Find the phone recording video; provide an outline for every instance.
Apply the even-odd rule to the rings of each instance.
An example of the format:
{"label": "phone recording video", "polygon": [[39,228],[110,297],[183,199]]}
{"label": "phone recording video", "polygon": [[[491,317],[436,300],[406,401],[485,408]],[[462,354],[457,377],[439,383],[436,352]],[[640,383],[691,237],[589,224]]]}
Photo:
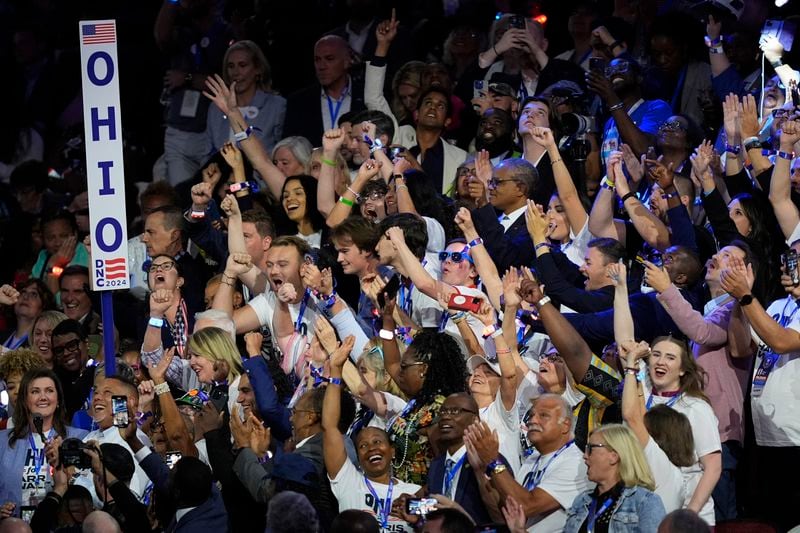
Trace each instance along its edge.
{"label": "phone recording video", "polygon": [[120,428],[126,428],[129,424],[129,418],[127,404],[127,396],[114,395],[112,398],[112,406],[113,426]]}

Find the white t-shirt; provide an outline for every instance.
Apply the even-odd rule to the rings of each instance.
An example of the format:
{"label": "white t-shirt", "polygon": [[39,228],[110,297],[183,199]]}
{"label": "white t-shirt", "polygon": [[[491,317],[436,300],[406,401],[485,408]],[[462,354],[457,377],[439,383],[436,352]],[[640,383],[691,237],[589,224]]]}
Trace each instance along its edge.
{"label": "white t-shirt", "polygon": [[589,489],[586,466],[584,462],[583,454],[574,442],[550,462],[556,452],[540,456],[536,451],[524,461],[519,472],[516,476],[517,482],[525,486],[528,477],[544,470],[540,481],[536,488],[543,490],[559,503],[560,508],[546,515],[537,515],[528,519],[526,526],[529,532],[542,533],[559,533],[563,531],[567,516],[567,511],[571,506],[576,497]]}
{"label": "white t-shirt", "polygon": [[579,267],[583,265],[586,252],[588,248],[588,243],[595,237],[589,232],[588,225],[588,218],[582,229],[576,235],[570,230],[571,242],[561,247],[561,250],[571,262]]}
{"label": "white t-shirt", "polygon": [[499,439],[500,452],[506,459],[514,472],[519,471],[521,466],[520,459],[521,453],[520,430],[520,420],[518,411],[515,404],[510,411],[506,411],[503,405],[500,389],[498,391],[495,400],[488,406],[480,410],[480,419],[485,422],[493,430],[497,431]]}
{"label": "white t-shirt", "polygon": [[[684,480],[687,485],[687,491],[685,505],[689,503],[703,470],[699,458],[714,452],[721,452],[721,444],[718,426],[718,420],[709,403],[701,399],[685,395],[681,395],[680,399],[670,406],[675,410],[685,415],[689,420],[693,434],[696,463],[692,466],[683,468]],[[715,525],[715,518],[713,498],[709,498],[699,514],[709,525]],[[652,396],[652,405],[668,403],[672,398],[661,396]]]}
{"label": "white t-shirt", "polygon": [[[29,436],[19,442],[18,445],[28,445],[25,461],[23,465],[21,480],[22,487],[21,498],[21,506],[36,506],[44,499],[48,491],[52,490],[53,483],[50,474],[50,469],[44,454],[44,446],[40,434],[29,434]],[[33,438],[35,450],[30,447],[28,438]],[[50,438],[56,434],[52,429],[46,437]]]}
{"label": "white t-shirt", "polygon": [[656,485],[655,492],[661,499],[667,513],[677,509],[683,508],[686,498],[684,477],[680,468],[674,465],[651,436],[644,450],[644,454],[653,474]]}
{"label": "white t-shirt", "polygon": [[322,235],[320,231],[308,235],[304,235],[299,232],[296,236],[305,241],[311,248],[315,248],[317,249],[321,248],[321,239]]}
{"label": "white t-shirt", "polygon": [[[376,502],[365,481],[364,474],[358,470],[350,460],[347,459],[335,478],[330,478],[332,492],[339,502],[339,512],[351,509],[366,511],[380,520],[380,510],[385,502],[389,485],[371,482],[372,487],[380,501]],[[396,501],[402,494],[414,495],[421,487],[415,484],[406,483],[396,479],[392,491],[392,500]],[[403,520],[390,514],[387,528],[381,530],[388,532],[402,532],[413,533],[413,527]]]}
{"label": "white t-shirt", "polygon": [[[800,446],[800,352],[791,352],[778,355],[773,367],[769,373],[760,395],[751,394],[751,404],[756,442],[761,446],[787,447]],[[767,314],[777,322],[784,323],[784,327],[794,331],[795,336],[800,330],[800,305],[789,297],[774,301],[767,309]],[[759,347],[753,367],[753,379],[761,365],[763,358],[771,351],[753,331],[753,336]],[[796,231],[800,233],[800,225]]]}

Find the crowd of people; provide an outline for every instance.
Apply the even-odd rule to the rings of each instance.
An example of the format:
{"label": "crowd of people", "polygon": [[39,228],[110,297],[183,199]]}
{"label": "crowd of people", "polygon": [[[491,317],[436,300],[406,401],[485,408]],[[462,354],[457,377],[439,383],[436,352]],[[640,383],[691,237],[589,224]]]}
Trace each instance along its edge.
{"label": "crowd of people", "polygon": [[[301,29],[278,8],[245,1],[163,0],[143,39],[164,80],[160,99],[143,90],[164,115],[133,117],[126,138],[129,288],[113,292],[113,321],[100,315],[99,293],[93,291],[80,96],[52,92],[77,46],[45,37],[64,8],[45,2],[28,9],[0,0],[16,62],[0,144],[0,248],[3,253],[0,330],[0,532],[102,531],[363,532],[616,532],[789,531],[800,523],[800,174],[800,65],[791,47],[796,18],[768,3],[725,0],[652,2],[582,0],[568,3],[446,0],[440,3],[325,2]],[[157,155],[140,143],[154,123],[161,127]],[[303,87],[288,80],[313,62],[315,78]],[[114,353],[108,353],[103,336],[113,336]]]}

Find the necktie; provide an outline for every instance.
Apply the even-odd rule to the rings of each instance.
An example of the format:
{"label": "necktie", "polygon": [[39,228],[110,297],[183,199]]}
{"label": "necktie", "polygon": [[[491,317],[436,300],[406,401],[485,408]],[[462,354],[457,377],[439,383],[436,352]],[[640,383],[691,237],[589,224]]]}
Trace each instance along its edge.
{"label": "necktie", "polygon": [[[451,459],[447,459],[445,465],[445,496],[450,499],[453,499],[454,494],[455,490],[455,481],[452,476],[454,476],[453,471],[456,463]],[[450,481],[449,486],[447,483],[448,479]]]}

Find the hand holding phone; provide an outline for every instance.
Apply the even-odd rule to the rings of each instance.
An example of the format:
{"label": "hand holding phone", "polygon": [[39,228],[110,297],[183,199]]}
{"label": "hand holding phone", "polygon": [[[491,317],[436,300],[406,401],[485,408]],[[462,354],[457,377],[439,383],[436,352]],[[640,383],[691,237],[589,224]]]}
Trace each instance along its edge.
{"label": "hand holding phone", "polygon": [[118,428],[126,428],[129,424],[129,418],[127,404],[127,396],[115,395],[112,398],[112,409],[113,425]]}
{"label": "hand holding phone", "polygon": [[479,311],[482,301],[481,297],[464,295],[457,293],[452,293],[448,301],[448,309],[477,313]]}

